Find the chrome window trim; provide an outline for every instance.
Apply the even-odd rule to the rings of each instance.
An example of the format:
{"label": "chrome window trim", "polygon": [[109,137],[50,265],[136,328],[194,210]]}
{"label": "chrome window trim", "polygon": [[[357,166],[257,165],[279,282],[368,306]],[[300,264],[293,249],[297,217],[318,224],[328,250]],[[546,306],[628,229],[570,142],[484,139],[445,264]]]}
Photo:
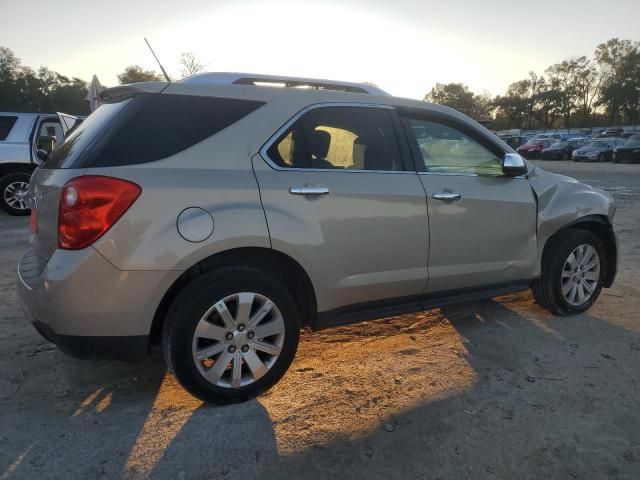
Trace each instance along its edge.
{"label": "chrome window trim", "polygon": [[525,179],[526,177],[521,175],[517,176],[510,177],[504,174],[500,175],[483,175],[475,173],[463,173],[441,172],[436,172],[420,171],[417,175],[425,175],[448,176],[453,176],[476,177],[485,177],[502,178],[521,179]]}
{"label": "chrome window trim", "polygon": [[259,153],[263,160],[273,169],[279,171],[320,172],[337,172],[360,173],[408,174],[414,174],[419,173],[414,170],[388,171],[384,170],[341,169],[294,168],[290,167],[283,167],[277,164],[268,156],[267,151],[290,126],[306,113],[312,110],[320,108],[339,107],[374,108],[389,110],[395,110],[395,106],[382,104],[351,102],[326,102],[312,104],[307,106],[298,112],[276,131],[265,143],[260,149]]}

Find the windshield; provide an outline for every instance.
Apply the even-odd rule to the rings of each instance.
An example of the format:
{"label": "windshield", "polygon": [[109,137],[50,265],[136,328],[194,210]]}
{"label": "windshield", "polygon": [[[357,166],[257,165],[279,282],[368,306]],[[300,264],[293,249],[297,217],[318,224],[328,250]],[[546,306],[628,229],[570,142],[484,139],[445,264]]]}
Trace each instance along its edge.
{"label": "windshield", "polygon": [[530,140],[527,142],[527,146],[528,145],[536,146],[545,144],[546,140],[547,139],[539,139],[537,140]]}
{"label": "windshield", "polygon": [[590,147],[605,148],[609,147],[610,143],[609,141],[605,140],[595,140],[585,145],[585,147]]}
{"label": "windshield", "polygon": [[47,169],[58,168],[65,168],[65,166],[73,164],[77,158],[95,139],[99,138],[113,118],[117,116],[131,100],[131,97],[117,102],[103,104],[73,130],[65,139],[50,155],[42,167]]}
{"label": "windshield", "polygon": [[568,141],[559,141],[561,142],[557,142],[552,146],[555,148],[562,148],[570,145],[572,143]]}
{"label": "windshield", "polygon": [[640,147],[640,138],[630,138],[625,142],[624,146],[635,147],[637,146]]}

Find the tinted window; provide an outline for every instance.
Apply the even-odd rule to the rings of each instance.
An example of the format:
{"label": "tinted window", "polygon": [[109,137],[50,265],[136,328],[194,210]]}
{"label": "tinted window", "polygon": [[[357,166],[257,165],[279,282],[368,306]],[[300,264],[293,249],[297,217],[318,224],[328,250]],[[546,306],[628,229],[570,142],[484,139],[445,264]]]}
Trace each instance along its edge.
{"label": "tinted window", "polygon": [[264,104],[263,102],[222,98],[188,96],[184,95],[150,95],[149,101],[123,124],[101,151],[92,166],[109,166],[135,164],[155,161],[175,154],[207,138],[234,123]]}
{"label": "tinted window", "polygon": [[491,175],[502,175],[501,159],[488,149],[462,132],[448,125],[430,121],[415,119],[407,119],[408,130],[416,141],[424,165],[424,169],[428,172]]}
{"label": "tinted window", "polygon": [[6,139],[17,120],[17,116],[0,116],[0,142]]}
{"label": "tinted window", "polygon": [[152,162],[175,154],[213,135],[260,107],[262,102],[222,98],[159,94],[142,94],[112,103],[102,105],[77,127],[52,154],[45,168],[68,168],[116,166]]}
{"label": "tinted window", "polygon": [[75,166],[80,166],[80,155],[99,138],[103,135],[108,125],[112,124],[114,119],[131,103],[132,99],[128,98],[115,103],[106,103],[102,105],[96,110],[71,133],[65,139],[51,154],[42,168],[72,168]]}
{"label": "tinted window", "polygon": [[269,148],[268,157],[282,167],[297,168],[394,171],[403,169],[398,144],[389,110],[378,108],[348,107],[323,107],[311,110],[300,117],[285,134]]}

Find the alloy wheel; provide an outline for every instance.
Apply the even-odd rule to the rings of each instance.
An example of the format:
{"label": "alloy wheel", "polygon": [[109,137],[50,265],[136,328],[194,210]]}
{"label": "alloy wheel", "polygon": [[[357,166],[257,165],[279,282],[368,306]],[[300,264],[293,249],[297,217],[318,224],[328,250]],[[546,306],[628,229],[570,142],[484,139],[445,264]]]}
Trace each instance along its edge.
{"label": "alloy wheel", "polygon": [[561,277],[561,285],[564,298],[571,306],[579,306],[585,304],[593,295],[596,290],[600,275],[600,258],[595,248],[588,244],[581,244],[574,249],[568,257],[564,265]]}
{"label": "alloy wheel", "polygon": [[29,184],[23,181],[15,181],[6,186],[3,193],[3,198],[6,204],[17,210],[28,210],[28,206],[27,199]]}
{"label": "alloy wheel", "polygon": [[194,362],[201,375],[209,382],[219,387],[236,388],[246,386],[260,379],[273,367],[283,347],[285,334],[285,324],[281,313],[277,306],[266,296],[251,292],[241,292],[228,296],[217,302],[207,310],[198,323],[194,332],[192,344],[192,353]]}

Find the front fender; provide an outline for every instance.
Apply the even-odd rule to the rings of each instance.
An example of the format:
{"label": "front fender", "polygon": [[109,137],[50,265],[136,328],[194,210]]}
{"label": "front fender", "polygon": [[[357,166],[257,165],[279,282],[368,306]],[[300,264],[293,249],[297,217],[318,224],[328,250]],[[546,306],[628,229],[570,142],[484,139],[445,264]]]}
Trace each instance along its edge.
{"label": "front fender", "polygon": [[547,242],[553,235],[570,225],[578,222],[596,218],[608,225],[612,225],[616,207],[613,198],[605,192],[585,184],[580,183],[572,178],[548,172],[536,167],[530,173],[528,177],[532,188],[537,198],[538,218],[537,232],[538,256],[538,269],[541,263],[542,253]]}

